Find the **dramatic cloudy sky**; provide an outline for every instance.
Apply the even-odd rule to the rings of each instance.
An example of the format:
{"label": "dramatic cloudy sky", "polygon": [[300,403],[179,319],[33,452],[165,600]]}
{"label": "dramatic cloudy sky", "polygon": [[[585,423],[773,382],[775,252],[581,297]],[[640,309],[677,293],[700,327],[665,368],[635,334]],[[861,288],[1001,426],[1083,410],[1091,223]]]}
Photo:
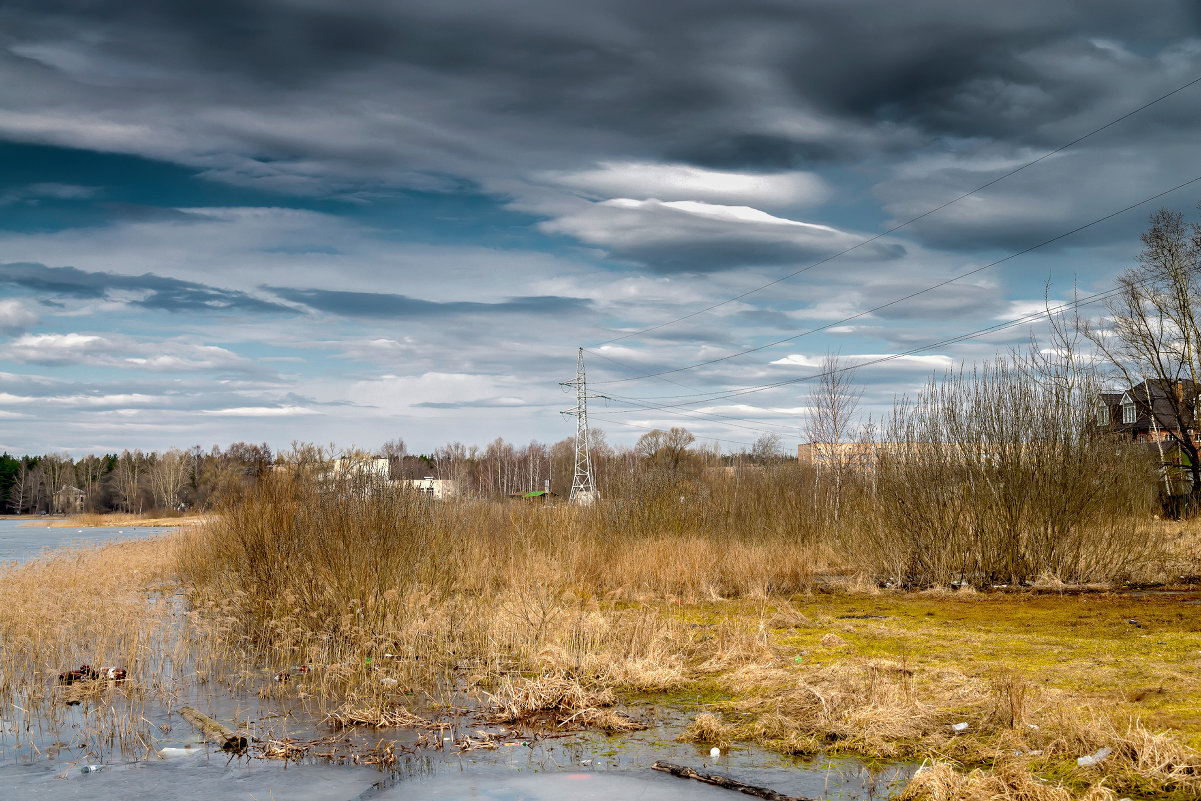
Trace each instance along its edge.
{"label": "dramatic cloudy sky", "polygon": [[[597,393],[590,412],[612,441],[630,443],[651,426],[682,425],[733,450],[772,430],[795,446],[804,423],[808,377],[828,350],[868,362],[1020,318],[1040,306],[1048,278],[1052,299],[1103,291],[1134,256],[1149,213],[1162,205],[1192,214],[1199,182],[1020,256],[1005,258],[1201,176],[1201,84],[1193,85],[1000,182],[893,232],[884,233],[1201,77],[1201,7],[1193,0],[1116,1],[808,0],[511,0],[213,0],[209,3],[11,0],[0,5],[0,449],[12,452],[87,451],[294,440],[372,447],[399,435],[417,452],[450,441],[553,441],[574,433],[560,381],[572,378],[580,345]],[[984,359],[1029,334],[1025,325],[860,369],[866,410],[876,412],[947,365]],[[946,286],[877,308],[969,272]]]}

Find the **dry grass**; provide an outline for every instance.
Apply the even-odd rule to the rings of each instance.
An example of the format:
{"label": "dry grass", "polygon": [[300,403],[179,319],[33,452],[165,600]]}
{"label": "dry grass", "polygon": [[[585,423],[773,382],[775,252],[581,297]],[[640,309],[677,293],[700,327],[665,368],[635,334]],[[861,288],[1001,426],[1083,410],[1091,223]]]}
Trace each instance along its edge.
{"label": "dry grass", "polygon": [[439,723],[413,713],[403,706],[395,703],[380,703],[365,705],[348,702],[327,714],[325,722],[336,728],[347,728],[355,726],[367,726],[376,728],[446,729],[447,724]]}
{"label": "dry grass", "polygon": [[[1112,607],[1080,597],[1004,596],[943,588],[915,594],[882,591],[850,558],[853,530],[838,550],[771,514],[759,530],[714,487],[701,503],[681,502],[677,484],[640,502],[587,509],[465,502],[437,503],[402,493],[271,481],[200,530],[182,536],[179,567],[192,588],[194,636],[210,643],[207,650],[247,664],[320,666],[313,675],[277,688],[350,723],[369,723],[397,706],[396,688],[408,688],[435,707],[448,694],[487,690],[501,719],[622,729],[632,722],[611,711],[612,693],[664,693],[677,698],[711,696],[685,736],[722,745],[747,740],[799,755],[831,750],[878,758],[954,760],[959,765],[996,765],[996,773],[978,774],[964,796],[1004,786],[1014,798],[1044,786],[1079,793],[1099,786],[1191,798],[1195,752],[1186,743],[1201,735],[1201,722],[1184,711],[1201,693],[1184,655],[1201,648],[1193,631],[1166,617],[1154,630],[1171,648],[1149,650],[1126,617],[1152,622],[1140,600]],[[1190,574],[1198,526],[1152,522],[1141,535],[1164,543],[1172,555],[1146,577]],[[1173,693],[1114,705],[1112,696],[1156,675],[1172,675]],[[1130,735],[1140,712],[1177,729],[1178,734]],[[1106,745],[1116,754],[1097,767],[1077,770],[1074,759]],[[1044,585],[1058,592],[1072,590],[1049,575]],[[838,595],[812,595],[815,588],[841,586]],[[743,493],[747,506],[757,509],[766,499]]]}
{"label": "dry grass", "polygon": [[616,696],[607,688],[589,688],[576,678],[559,673],[552,673],[535,677],[505,676],[497,692],[489,695],[495,710],[494,717],[497,722],[549,723],[558,728],[595,728],[608,732],[643,730],[644,725],[623,714],[610,709],[616,702]]}
{"label": "dry grass", "polygon": [[[680,508],[679,494],[650,497],[645,506],[589,510],[466,502],[438,504],[402,493],[375,495],[268,481],[242,505],[172,538],[57,553],[0,575],[0,699],[51,714],[67,693],[81,693],[98,730],[125,730],[132,749],[143,735],[122,705],[164,695],[155,645],[171,620],[170,593],[177,568],[191,587],[185,654],[200,673],[236,687],[292,695],[335,726],[430,727],[436,710],[464,702],[494,705],[500,719],[624,731],[639,725],[611,706],[620,695],[653,693],[700,708],[685,737],[724,746],[743,740],[797,755],[834,750],[877,758],[934,759],[964,767],[940,791],[927,776],[913,788],[932,797],[1042,797],[1035,792],[1105,793],[1197,798],[1201,635],[1176,599],[1122,599],[1103,595],[1013,596],[944,588],[909,594],[882,590],[845,555],[771,514],[765,530],[730,531],[727,498]],[[1154,521],[1143,525],[1169,549],[1160,577],[1195,575],[1201,525]],[[81,664],[125,666],[131,677],[124,687],[54,687],[57,672]],[[1075,760],[1104,746],[1114,753],[1095,767],[1077,767]],[[278,756],[301,753],[301,744],[279,740]],[[489,748],[484,736],[465,739],[460,748]],[[1048,577],[1047,590],[1074,590]]]}
{"label": "dry grass", "polygon": [[[180,655],[158,645],[168,640],[179,599],[173,598],[175,555],[163,538],[51,551],[32,563],[0,567],[0,718],[21,723],[15,734],[17,745],[43,731],[52,731],[64,721],[68,703],[80,702],[89,727],[89,747],[100,753],[113,744],[124,754],[144,754],[152,746],[152,734],[143,714],[148,697],[161,696],[167,661]],[[82,665],[125,668],[129,679],[120,683],[103,680],[58,684],[59,673]]]}
{"label": "dry grass", "polygon": [[144,515],[128,513],[114,512],[110,513],[88,513],[69,516],[65,518],[48,518],[27,524],[58,528],[83,527],[183,527],[201,524],[206,520],[206,516],[191,514],[167,515]]}
{"label": "dry grass", "polygon": [[1100,784],[1091,785],[1077,795],[1060,784],[1052,784],[1039,779],[1015,763],[1007,763],[992,771],[976,769],[963,774],[946,762],[936,762],[920,768],[900,797],[901,801],[1064,801],[1111,801],[1117,797],[1112,790]]}
{"label": "dry grass", "polygon": [[710,713],[701,713],[696,716],[684,732],[680,736],[679,740],[717,746],[723,749],[728,748],[734,741],[736,734],[736,728],[723,723],[717,715]]}

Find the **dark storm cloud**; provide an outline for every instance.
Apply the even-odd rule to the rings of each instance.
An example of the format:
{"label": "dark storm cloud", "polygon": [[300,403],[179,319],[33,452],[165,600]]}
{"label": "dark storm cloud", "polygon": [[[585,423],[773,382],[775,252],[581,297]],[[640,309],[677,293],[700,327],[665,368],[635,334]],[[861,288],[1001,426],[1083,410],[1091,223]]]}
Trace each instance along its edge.
{"label": "dark storm cloud", "polygon": [[472,302],[435,302],[393,293],[376,293],[311,289],[294,289],[283,287],[269,287],[270,291],[288,301],[306,306],[317,311],[353,318],[380,318],[431,319],[459,315],[479,315],[516,314],[553,315],[577,314],[591,308],[591,302],[585,299],[554,296],[513,297],[498,303]]}
{"label": "dark storm cloud", "polygon": [[123,303],[148,309],[178,312],[295,313],[291,308],[256,298],[244,292],[217,288],[193,282],[149,274],[130,276],[101,272],[90,272],[71,267],[51,267],[35,263],[0,264],[0,284],[24,289],[48,298],[99,299],[111,298],[114,293],[133,293],[136,297],[120,299]]}
{"label": "dark storm cloud", "polygon": [[[137,107],[159,96],[171,103],[221,106],[253,114],[255,103],[348,101],[326,93],[342,78],[354,76],[358,111],[407,117],[416,98],[424,125],[452,133],[441,146],[447,159],[474,158],[489,136],[504,150],[518,134],[536,148],[521,157],[555,158],[570,131],[573,150],[620,151],[727,167],[775,169],[830,159],[868,147],[896,147],[931,136],[999,137],[1043,142],[1046,122],[1084,113],[1132,86],[1154,81],[1155,63],[1111,51],[1097,40],[1114,39],[1151,51],[1201,31],[1201,14],[1190,0],[1157,3],[1154,12],[1117,0],[1056,6],[1030,0],[1000,4],[949,2],[778,3],[771,0],[664,4],[619,0],[581,5],[542,0],[502,4],[437,2],[328,4],[262,0],[218,0],[200,7],[168,0],[132,4],[104,0],[48,11],[44,3],[9,2],[0,16],[4,39],[23,58],[54,69],[79,71],[80,51],[99,66],[90,75],[107,99]],[[221,132],[259,146],[263,162],[316,157],[359,161],[359,166],[415,157],[403,141],[341,148],[336,140],[302,140],[287,126],[244,126],[227,118]],[[64,30],[88,30],[89,40],[64,40]]]}
{"label": "dark storm cloud", "polygon": [[[167,0],[46,4],[19,0],[0,7],[0,66],[11,78],[0,90],[0,138],[137,154],[191,166],[210,179],[290,194],[352,198],[397,186],[451,192],[478,186],[556,224],[572,213],[561,192],[532,196],[538,171],[586,169],[609,159],[668,162],[747,172],[858,166],[867,158],[898,164],[929,152],[961,152],[969,162],[985,149],[1016,164],[1105,123],[1201,73],[1201,7],[1191,0],[1164,0],[1148,10],[1119,0],[1074,4],[867,0],[858,3],[696,0],[685,4],[611,0],[585,4],[535,0],[506,3],[421,0],[405,3],[278,0],[219,0],[201,7]],[[1088,144],[1091,156],[1055,183],[1059,188],[1111,165],[1193,135],[1196,91],[1156,107]],[[677,243],[605,248],[613,255],[668,273],[805,259],[795,248],[733,234],[691,252]],[[1067,215],[1007,213],[990,206],[968,222],[936,214],[910,229],[909,234],[933,246],[1011,245],[1030,224],[1055,230]],[[997,173],[970,166],[966,177],[935,168],[885,180],[876,195],[899,220],[928,210]],[[1119,194],[1119,180],[1088,191],[1100,209]],[[1040,197],[1041,187],[1014,187],[1016,204]]]}

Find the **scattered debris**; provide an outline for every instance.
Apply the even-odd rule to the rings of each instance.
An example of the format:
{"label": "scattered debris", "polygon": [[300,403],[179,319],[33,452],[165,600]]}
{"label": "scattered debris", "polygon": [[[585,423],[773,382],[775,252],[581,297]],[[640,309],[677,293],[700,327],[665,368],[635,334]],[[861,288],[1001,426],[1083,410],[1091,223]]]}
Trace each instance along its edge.
{"label": "scattered debris", "polygon": [[83,664],[78,668],[61,672],[58,676],[58,683],[67,685],[82,681],[94,681],[102,678],[117,681],[123,681],[126,677],[127,673],[124,668],[110,667],[102,667],[97,669],[87,664]]}
{"label": "scattered debris", "polygon": [[970,728],[970,724],[967,722],[960,722],[952,725],[951,727],[953,731],[957,733],[961,733],[966,731]]}
{"label": "scattered debris", "polygon": [[473,732],[476,736],[465,735],[458,741],[455,744],[460,752],[468,752],[481,749],[488,750],[496,750],[499,746],[496,740],[489,734],[481,730],[476,730]]}
{"label": "scattered debris", "polygon": [[299,675],[306,675],[313,672],[314,666],[308,664],[292,665],[286,670],[280,672],[274,675],[273,681],[278,682],[284,682],[289,680],[292,676]]}
{"label": "scattered debris", "polygon": [[1077,765],[1081,767],[1089,767],[1097,764],[1104,760],[1112,753],[1112,748],[1104,747],[1095,752],[1095,753],[1077,758]]}
{"label": "scattered debris", "polygon": [[187,756],[204,753],[203,749],[188,747],[165,747],[156,752],[160,758],[166,759]]}
{"label": "scattered debris", "polygon": [[98,672],[93,669],[89,665],[85,664],[76,669],[68,670],[59,674],[58,681],[62,684],[70,684],[80,681],[89,681],[98,678]]}

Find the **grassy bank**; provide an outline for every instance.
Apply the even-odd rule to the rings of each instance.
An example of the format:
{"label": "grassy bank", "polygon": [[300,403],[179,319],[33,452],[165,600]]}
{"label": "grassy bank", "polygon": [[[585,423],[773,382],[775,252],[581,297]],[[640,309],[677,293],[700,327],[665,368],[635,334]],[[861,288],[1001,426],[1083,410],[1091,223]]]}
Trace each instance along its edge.
{"label": "grassy bank", "polygon": [[54,527],[185,527],[202,523],[206,519],[205,515],[181,513],[176,515],[167,515],[149,514],[145,515],[116,512],[110,513],[90,513],[68,516],[64,518],[48,518],[43,522],[33,524]]}
{"label": "grassy bank", "polygon": [[[873,758],[930,761],[909,792],[914,798],[1111,796],[1201,798],[1200,634],[1193,603],[1201,594],[1130,594],[1124,580],[1170,581],[1198,573],[1197,527],[1139,518],[1105,521],[1101,549],[1125,542],[1130,559],[1089,561],[1087,529],[1076,532],[1082,560],[1117,566],[1110,580],[1068,587],[1049,573],[1017,591],[881,590],[870,538],[846,522],[830,537],[830,521],[805,492],[784,493],[767,476],[755,489],[714,482],[682,493],[654,477],[628,500],[587,509],[476,502],[434,503],[412,494],[284,481],[266,482],[242,503],[181,540],[178,568],[192,590],[197,630],[213,642],[209,649],[258,664],[317,666],[298,692],[314,710],[363,721],[420,706],[433,713],[455,693],[474,692],[482,703],[529,712],[567,702],[539,695],[538,688],[575,686],[578,698],[669,698],[695,712],[687,737],[716,744],[755,742],[789,753],[844,752]],[[1078,766],[1076,759],[1106,747],[1113,753],[1094,766]]]}

